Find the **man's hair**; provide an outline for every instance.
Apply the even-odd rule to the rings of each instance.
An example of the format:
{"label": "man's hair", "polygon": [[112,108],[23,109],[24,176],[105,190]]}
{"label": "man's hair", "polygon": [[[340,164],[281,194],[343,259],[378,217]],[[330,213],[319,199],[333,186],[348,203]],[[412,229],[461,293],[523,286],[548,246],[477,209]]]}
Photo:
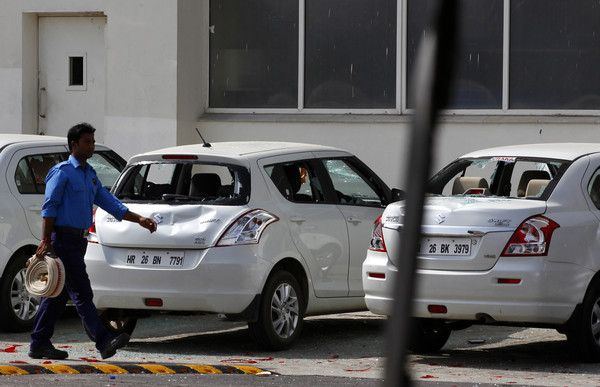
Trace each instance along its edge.
{"label": "man's hair", "polygon": [[96,130],[91,124],[83,122],[85,123],[80,123],[70,128],[67,135],[68,146],[70,151],[72,151],[71,141],[75,141],[77,144],[82,135],[86,133],[94,134]]}

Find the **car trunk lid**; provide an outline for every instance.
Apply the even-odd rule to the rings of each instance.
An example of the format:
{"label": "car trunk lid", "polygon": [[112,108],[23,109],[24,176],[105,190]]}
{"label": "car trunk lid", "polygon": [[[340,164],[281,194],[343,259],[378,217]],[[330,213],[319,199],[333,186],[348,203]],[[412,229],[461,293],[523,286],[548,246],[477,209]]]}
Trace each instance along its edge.
{"label": "car trunk lid", "polygon": [[127,203],[130,210],[146,217],[154,219],[158,223],[157,231],[151,235],[148,230],[135,223],[124,221],[119,222],[109,214],[99,208],[94,218],[100,244],[114,247],[141,248],[171,248],[176,247],[180,249],[201,249],[211,247],[217,243],[218,239],[232,222],[248,208],[244,206],[231,206],[187,204],[173,205],[166,204],[140,205]]}
{"label": "car trunk lid", "polygon": [[[488,270],[494,266],[511,236],[522,221],[531,216],[544,213],[546,209],[546,202],[538,200],[514,199],[490,197],[431,197],[427,199],[423,209],[422,236],[418,258],[418,267],[422,269],[445,270]],[[399,258],[400,238],[405,208],[404,201],[387,207],[382,218],[384,239],[390,260],[397,266]]]}

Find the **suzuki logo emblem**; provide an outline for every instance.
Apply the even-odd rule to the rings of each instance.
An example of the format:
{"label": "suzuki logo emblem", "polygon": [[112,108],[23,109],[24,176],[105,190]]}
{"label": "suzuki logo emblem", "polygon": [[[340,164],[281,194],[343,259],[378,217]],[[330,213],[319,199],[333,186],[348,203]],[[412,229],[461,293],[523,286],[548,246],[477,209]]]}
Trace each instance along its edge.
{"label": "suzuki logo emblem", "polygon": [[446,216],[440,213],[441,214],[438,214],[435,218],[436,222],[439,224],[440,224],[444,222],[446,218]]}
{"label": "suzuki logo emblem", "polygon": [[162,215],[158,214],[154,215],[153,217],[157,224],[158,224],[162,223],[164,218],[163,217]]}

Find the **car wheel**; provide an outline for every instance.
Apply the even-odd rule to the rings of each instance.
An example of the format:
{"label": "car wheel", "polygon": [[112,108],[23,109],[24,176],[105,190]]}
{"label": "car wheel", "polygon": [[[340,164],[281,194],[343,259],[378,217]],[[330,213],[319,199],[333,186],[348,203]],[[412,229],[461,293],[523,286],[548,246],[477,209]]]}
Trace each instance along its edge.
{"label": "car wheel", "polygon": [[[107,309],[99,312],[98,316],[101,322],[112,336],[117,336],[121,333],[125,333],[132,335],[137,323],[137,316],[130,311],[122,309]],[[85,326],[86,333],[91,340],[94,340],[90,333]]]}
{"label": "car wheel", "polygon": [[0,283],[0,314],[2,317],[0,320],[0,328],[9,332],[23,332],[31,330],[33,326],[35,316],[41,303],[41,297],[32,295],[27,290],[25,284],[26,262],[30,256],[20,255],[10,261],[6,267]]}
{"label": "car wheel", "polygon": [[304,296],[296,279],[288,271],[278,271],[268,280],[261,297],[258,321],[248,323],[250,333],[253,339],[263,348],[267,350],[282,350],[290,348],[299,335],[303,324],[304,302]]}
{"label": "car wheel", "polygon": [[439,351],[446,343],[450,335],[451,331],[445,324],[444,320],[430,319],[412,319],[412,334],[409,343],[409,349],[414,352],[421,353],[427,353]]}
{"label": "car wheel", "polygon": [[595,362],[600,361],[600,282],[596,281],[590,286],[582,304],[579,314],[575,320],[575,324],[567,333],[567,338],[569,343],[574,350],[576,354],[586,361]]}

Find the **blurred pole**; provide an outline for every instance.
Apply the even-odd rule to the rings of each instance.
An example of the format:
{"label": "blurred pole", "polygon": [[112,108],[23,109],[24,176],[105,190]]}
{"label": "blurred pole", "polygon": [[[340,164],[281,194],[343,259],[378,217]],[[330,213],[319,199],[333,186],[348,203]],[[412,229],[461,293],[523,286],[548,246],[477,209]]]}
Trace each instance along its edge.
{"label": "blurred pole", "polygon": [[392,312],[387,321],[386,342],[388,346],[385,380],[385,386],[391,387],[406,386],[410,383],[409,375],[406,365],[406,355],[411,332],[410,327],[415,278],[416,259],[420,238],[423,207],[426,190],[426,181],[430,175],[431,156],[437,112],[448,100],[450,79],[456,31],[457,0],[439,0],[434,2],[432,21],[420,44],[413,72],[415,79],[414,88],[411,92],[416,103],[411,136],[410,157],[407,163],[406,206],[398,271],[394,291],[395,299]]}

